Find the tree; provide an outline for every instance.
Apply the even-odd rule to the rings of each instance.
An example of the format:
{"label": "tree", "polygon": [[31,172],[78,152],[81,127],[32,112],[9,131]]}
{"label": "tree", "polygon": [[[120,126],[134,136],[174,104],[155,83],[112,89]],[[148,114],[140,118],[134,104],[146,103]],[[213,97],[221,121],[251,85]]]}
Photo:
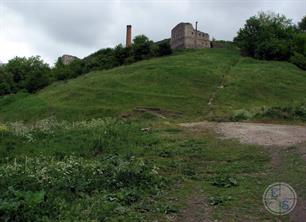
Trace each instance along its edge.
{"label": "tree", "polygon": [[48,75],[50,70],[49,65],[42,60],[41,60],[39,56],[34,57],[26,58],[25,57],[19,58],[21,57],[16,57],[10,60],[5,66],[5,72],[12,77],[13,82],[16,87],[17,91],[24,89],[31,93],[36,91],[41,88],[45,87],[49,83],[49,79]]}
{"label": "tree", "polygon": [[14,84],[12,79],[10,75],[9,75],[5,72],[4,68],[0,67],[0,96],[14,92]]}
{"label": "tree", "polygon": [[119,65],[114,55],[114,49],[110,48],[105,48],[107,49],[102,49],[94,53],[83,59],[83,64],[84,68],[83,73],[86,73],[91,71],[98,70],[109,69]]}
{"label": "tree", "polygon": [[48,85],[49,83],[49,79],[48,75],[50,70],[49,65],[42,60],[41,60],[39,56],[35,56],[37,57],[32,57],[28,58],[27,63],[28,66],[30,71],[25,75],[25,88],[28,92],[32,93],[37,91],[37,90],[42,88]]}
{"label": "tree", "polygon": [[305,32],[306,32],[306,16],[304,16],[300,22],[298,24],[299,29]]}
{"label": "tree", "polygon": [[304,70],[306,70],[306,56],[305,56],[302,54],[295,52],[293,56],[291,56],[290,61],[290,62],[294,64],[298,67]]}
{"label": "tree", "polygon": [[51,74],[54,80],[65,80],[77,77],[78,76],[83,74],[84,72],[84,63],[82,60],[78,59],[75,60],[70,63],[71,64],[65,65],[63,64],[61,59],[60,56],[55,64],[55,67],[52,69]]}
{"label": "tree", "polygon": [[293,44],[292,49],[293,51],[304,55],[305,57],[306,55],[306,32],[302,32],[295,34],[293,38]]}
{"label": "tree", "polygon": [[122,44],[117,45],[114,49],[114,56],[116,60],[116,62],[120,65],[124,64],[127,58],[131,56],[132,56],[132,52],[131,47],[123,47]]}
{"label": "tree", "polygon": [[291,47],[286,40],[279,39],[275,38],[272,38],[268,40],[270,41],[263,41],[256,46],[255,57],[258,58],[268,60],[288,60],[291,54]]}
{"label": "tree", "polygon": [[163,42],[159,44],[158,45],[158,54],[159,56],[163,56],[172,54],[172,51],[169,41],[167,42]]}
{"label": "tree", "polygon": [[133,39],[133,43],[132,47],[133,49],[134,59],[137,61],[149,58],[153,56],[154,56],[154,45],[153,41],[149,40],[145,35],[138,35]]}
{"label": "tree", "polygon": [[13,81],[18,89],[20,89],[24,87],[24,82],[26,74],[30,71],[30,66],[29,66],[26,58],[24,57],[16,57],[13,59],[9,60],[5,67],[5,71],[12,76]]}
{"label": "tree", "polygon": [[272,13],[266,13],[262,12],[248,19],[244,27],[239,30],[237,35],[234,40],[240,49],[242,54],[260,59],[288,60],[293,53],[291,49],[292,42],[293,36],[295,32],[295,28],[290,19],[288,19],[283,15]]}

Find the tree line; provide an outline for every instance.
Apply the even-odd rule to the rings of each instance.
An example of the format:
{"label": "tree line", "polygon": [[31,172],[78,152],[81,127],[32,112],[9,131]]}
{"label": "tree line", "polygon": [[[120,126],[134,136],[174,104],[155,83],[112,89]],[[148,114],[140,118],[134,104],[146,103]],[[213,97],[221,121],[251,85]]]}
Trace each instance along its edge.
{"label": "tree line", "polygon": [[21,91],[33,93],[55,81],[71,79],[91,71],[109,69],[122,65],[129,64],[142,60],[154,57],[169,55],[172,53],[169,40],[167,40],[155,43],[142,34],[133,38],[133,44],[129,47],[124,47],[120,44],[113,48],[102,49],[82,59],[76,59],[66,66],[62,62],[61,57],[59,57],[53,69],[38,56],[26,58],[24,57],[16,57],[8,61],[8,63],[0,67],[0,96]]}

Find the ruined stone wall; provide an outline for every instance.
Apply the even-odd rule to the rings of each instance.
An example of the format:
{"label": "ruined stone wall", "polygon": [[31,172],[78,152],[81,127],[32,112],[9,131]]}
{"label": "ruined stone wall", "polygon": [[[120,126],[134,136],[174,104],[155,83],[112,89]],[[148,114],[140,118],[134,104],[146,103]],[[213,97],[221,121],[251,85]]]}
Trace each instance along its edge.
{"label": "ruined stone wall", "polygon": [[176,27],[172,29],[171,34],[171,39],[170,43],[172,48],[185,48],[185,44],[184,40],[185,36],[185,25],[182,23],[181,23],[176,26]]}
{"label": "ruined stone wall", "polygon": [[185,26],[185,39],[184,39],[185,41],[184,46],[185,44],[185,48],[194,48],[195,44],[195,31],[192,26],[191,24]]}
{"label": "ruined stone wall", "polygon": [[171,46],[173,49],[180,48],[209,48],[211,47],[209,39],[209,35],[206,33],[199,31],[196,32],[193,27],[192,24],[188,23],[180,23],[172,29],[171,34]]}
{"label": "ruined stone wall", "polygon": [[61,58],[61,60],[64,65],[68,65],[69,64],[73,61],[80,58],[78,58],[78,57],[70,55],[63,55]]}

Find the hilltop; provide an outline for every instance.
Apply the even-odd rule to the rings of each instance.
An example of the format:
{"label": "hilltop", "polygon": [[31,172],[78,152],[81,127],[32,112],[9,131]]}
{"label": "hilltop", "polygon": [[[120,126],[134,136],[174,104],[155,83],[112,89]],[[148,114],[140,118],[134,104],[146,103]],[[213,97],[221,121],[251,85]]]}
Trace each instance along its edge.
{"label": "hilltop", "polygon": [[19,94],[0,98],[0,119],[4,121],[22,120],[29,121],[54,116],[60,119],[75,120],[86,119],[109,116],[115,117],[122,116],[131,116],[146,112],[146,116],[161,117],[184,120],[188,119],[195,120],[228,118],[241,110],[247,110],[246,112],[256,112],[264,107],[279,106],[302,102],[305,98],[306,90],[306,73],[289,63],[285,62],[255,60],[247,57],[241,57],[236,49],[203,49],[199,50],[185,50],[168,57],[156,58],[109,70],[92,72],[68,81],[59,81],[33,95]]}

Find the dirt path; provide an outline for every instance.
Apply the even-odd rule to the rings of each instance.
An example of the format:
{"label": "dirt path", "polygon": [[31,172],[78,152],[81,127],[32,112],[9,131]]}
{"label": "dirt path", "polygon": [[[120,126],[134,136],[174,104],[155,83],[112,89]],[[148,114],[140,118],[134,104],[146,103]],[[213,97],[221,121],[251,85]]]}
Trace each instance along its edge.
{"label": "dirt path", "polygon": [[206,199],[203,194],[202,195],[200,191],[197,187],[194,191],[188,198],[186,202],[186,206],[179,215],[172,220],[174,222],[210,222],[213,220],[211,219],[210,218],[211,212],[211,208],[208,204]]}
{"label": "dirt path", "polygon": [[242,143],[249,144],[253,144],[265,146],[275,146],[286,147],[294,145],[301,143],[306,142],[306,126],[281,125],[277,124],[246,123],[230,122],[219,123],[205,122],[198,122],[194,123],[184,123],[179,125],[194,130],[214,130],[218,134],[220,138],[229,139],[237,139]]}
{"label": "dirt path", "polygon": [[220,90],[224,88],[226,78],[234,67],[239,63],[240,59],[240,56],[238,59],[233,62],[233,64],[228,67],[227,68],[224,72],[224,73],[221,78],[220,82],[216,89],[212,94],[209,99],[208,104],[209,106],[213,105],[213,103],[219,91]]}

